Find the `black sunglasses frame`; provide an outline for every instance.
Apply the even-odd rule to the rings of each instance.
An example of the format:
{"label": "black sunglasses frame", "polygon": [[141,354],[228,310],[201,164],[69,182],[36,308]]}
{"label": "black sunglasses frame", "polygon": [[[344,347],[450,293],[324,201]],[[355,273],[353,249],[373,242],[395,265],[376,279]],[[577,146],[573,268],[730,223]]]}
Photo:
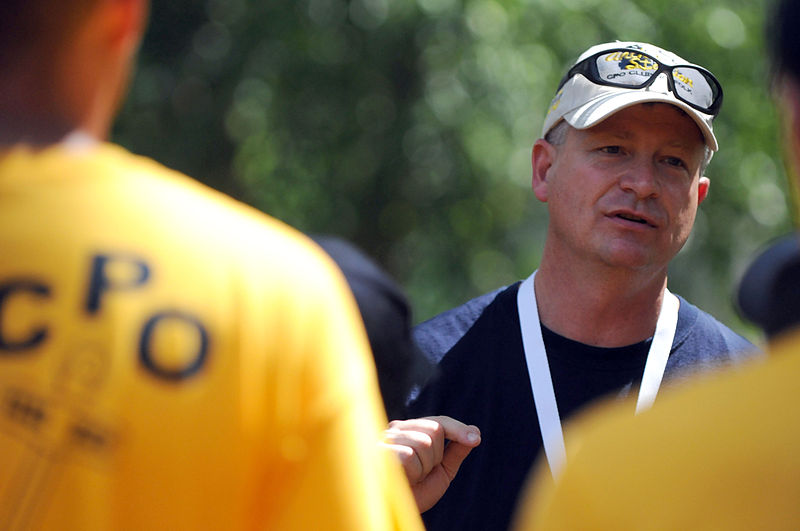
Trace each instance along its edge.
{"label": "black sunglasses frame", "polygon": [[[560,90],[566,82],[577,74],[581,74],[594,84],[631,89],[643,89],[651,85],[662,72],[668,73],[667,78],[669,89],[677,99],[706,114],[717,116],[722,105],[723,95],[721,84],[711,72],[699,66],[690,64],[666,65],[649,54],[638,50],[627,48],[619,48],[600,51],[575,64],[566,74],[559,83],[558,90]],[[602,79],[598,70],[596,61],[598,57],[612,53],[625,52],[648,59],[658,65],[658,69],[644,82],[640,85],[624,84]],[[709,108],[694,103],[681,96],[676,90],[672,72],[680,68],[690,68],[700,72],[709,84],[712,90],[713,100]]]}

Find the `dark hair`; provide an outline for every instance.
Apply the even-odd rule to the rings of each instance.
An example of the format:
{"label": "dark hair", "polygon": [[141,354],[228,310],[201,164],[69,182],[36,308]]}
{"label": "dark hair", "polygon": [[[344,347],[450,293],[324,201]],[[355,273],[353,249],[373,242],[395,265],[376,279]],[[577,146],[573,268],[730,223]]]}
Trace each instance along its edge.
{"label": "dark hair", "polygon": [[72,35],[99,0],[1,0],[0,5],[0,66],[12,65],[21,55],[32,52],[48,52],[56,48]]}
{"label": "dark hair", "polygon": [[797,28],[800,23],[800,2],[796,0],[777,0],[773,4],[768,14],[765,33],[767,41],[768,51],[770,56],[773,79],[787,74],[800,81],[800,33]]}

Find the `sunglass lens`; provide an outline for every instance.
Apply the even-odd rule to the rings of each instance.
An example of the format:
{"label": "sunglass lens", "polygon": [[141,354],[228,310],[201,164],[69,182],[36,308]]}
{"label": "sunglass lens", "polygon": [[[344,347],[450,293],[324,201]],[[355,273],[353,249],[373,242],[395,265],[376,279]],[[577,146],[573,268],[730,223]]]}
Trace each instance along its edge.
{"label": "sunglass lens", "polygon": [[673,69],[673,77],[676,94],[682,99],[692,104],[706,109],[711,107],[717,95],[716,85],[713,81],[709,80],[704,72],[690,67],[682,67]]}
{"label": "sunglass lens", "polygon": [[640,53],[625,51],[616,51],[598,56],[595,61],[597,72],[602,82],[633,87],[644,85],[658,69],[659,65],[651,58]]}

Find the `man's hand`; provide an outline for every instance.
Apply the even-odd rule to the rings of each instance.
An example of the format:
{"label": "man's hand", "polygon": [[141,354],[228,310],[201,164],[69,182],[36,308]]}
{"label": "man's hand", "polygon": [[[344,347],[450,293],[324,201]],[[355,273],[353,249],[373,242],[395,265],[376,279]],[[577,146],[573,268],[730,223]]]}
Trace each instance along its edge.
{"label": "man's hand", "polygon": [[385,445],[391,449],[400,459],[411,487],[420,512],[430,509],[444,494],[457,472],[462,462],[473,448],[480,444],[480,430],[475,426],[469,426],[447,416],[435,416],[416,419],[390,422],[388,429],[384,433]]}

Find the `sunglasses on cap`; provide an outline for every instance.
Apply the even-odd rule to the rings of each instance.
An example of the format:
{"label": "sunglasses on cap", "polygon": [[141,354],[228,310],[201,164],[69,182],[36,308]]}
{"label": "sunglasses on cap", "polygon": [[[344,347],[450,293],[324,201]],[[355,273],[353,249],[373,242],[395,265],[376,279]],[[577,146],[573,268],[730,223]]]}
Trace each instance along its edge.
{"label": "sunglasses on cap", "polygon": [[631,89],[643,89],[651,85],[661,73],[666,73],[669,89],[677,99],[704,113],[717,116],[722,103],[722,89],[720,84],[710,71],[698,66],[689,64],[681,65],[666,65],[647,53],[627,48],[621,48],[601,51],[575,64],[567,73],[559,84],[559,89],[576,74],[581,74],[594,84]]}

